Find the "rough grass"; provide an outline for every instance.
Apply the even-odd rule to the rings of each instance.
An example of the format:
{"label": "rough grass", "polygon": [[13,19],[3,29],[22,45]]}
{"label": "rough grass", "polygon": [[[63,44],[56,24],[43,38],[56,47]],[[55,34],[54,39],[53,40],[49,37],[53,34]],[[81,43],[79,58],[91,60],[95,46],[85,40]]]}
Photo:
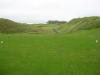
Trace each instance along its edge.
{"label": "rough grass", "polygon": [[70,21],[59,27],[60,32],[67,33],[81,30],[86,30],[93,29],[100,28],[100,17],[98,16],[92,16],[90,17],[86,17],[73,19]]}
{"label": "rough grass", "polygon": [[95,43],[95,40],[100,38],[96,36],[99,35],[100,31],[98,30],[92,30],[90,31],[86,30],[88,31],[84,31],[76,32],[71,34],[65,35],[67,34],[60,34],[44,35],[22,34],[7,34],[9,35],[4,34],[0,34],[0,40],[2,40],[5,42],[2,44],[0,44],[0,75],[100,75],[100,43]]}
{"label": "rough grass", "polygon": [[56,24],[32,24],[32,26],[36,26],[40,28],[45,31],[46,35],[47,34],[55,33],[54,29],[56,29],[60,26]]}

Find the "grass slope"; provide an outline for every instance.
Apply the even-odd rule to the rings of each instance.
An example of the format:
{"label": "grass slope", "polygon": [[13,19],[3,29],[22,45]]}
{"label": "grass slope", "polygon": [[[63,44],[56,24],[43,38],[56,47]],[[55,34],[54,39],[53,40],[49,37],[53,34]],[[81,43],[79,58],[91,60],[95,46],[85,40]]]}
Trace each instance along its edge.
{"label": "grass slope", "polygon": [[40,28],[45,31],[45,33],[49,34],[50,33],[56,33],[56,31],[55,30],[60,26],[56,24],[33,24],[31,25],[36,26]]}
{"label": "grass slope", "polygon": [[67,33],[81,30],[87,30],[91,29],[100,28],[100,17],[92,16],[94,17],[89,17],[79,18],[73,19],[67,23],[59,27],[59,30],[62,32]]}
{"label": "grass slope", "polygon": [[44,30],[39,27],[38,27],[34,25],[35,26],[28,24],[22,23],[18,23],[11,20],[7,19],[0,18],[0,33],[44,33]]}
{"label": "grass slope", "polygon": [[6,35],[4,34],[0,34],[0,40],[2,40],[5,42],[2,44],[0,44],[0,75],[100,75],[100,43],[95,43],[95,40],[100,38],[99,33],[100,33],[100,29],[96,29],[98,30],[89,30],[77,32],[71,34],[65,35],[66,34],[61,34],[53,35],[55,34],[49,35],[43,35],[21,34],[10,34]]}

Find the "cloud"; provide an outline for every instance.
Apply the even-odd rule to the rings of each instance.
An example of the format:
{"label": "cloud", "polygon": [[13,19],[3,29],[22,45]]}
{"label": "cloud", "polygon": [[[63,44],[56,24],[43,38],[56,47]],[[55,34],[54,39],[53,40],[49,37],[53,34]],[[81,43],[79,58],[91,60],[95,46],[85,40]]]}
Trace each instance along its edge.
{"label": "cloud", "polygon": [[6,18],[7,18],[20,22],[28,22],[26,23],[35,22],[42,22],[46,21],[50,19],[53,20],[51,19],[62,20],[69,20],[73,18],[87,16],[100,16],[100,0],[0,0],[0,16]]}

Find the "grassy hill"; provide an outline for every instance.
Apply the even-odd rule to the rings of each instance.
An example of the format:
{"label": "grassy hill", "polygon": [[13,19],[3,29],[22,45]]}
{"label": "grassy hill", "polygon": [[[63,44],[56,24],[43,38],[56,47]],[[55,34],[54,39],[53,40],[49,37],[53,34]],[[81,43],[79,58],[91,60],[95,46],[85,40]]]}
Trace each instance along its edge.
{"label": "grassy hill", "polygon": [[11,20],[7,19],[0,18],[0,33],[43,33],[44,31],[40,28],[38,26],[34,26],[29,24],[22,23],[18,23]]}
{"label": "grassy hill", "polygon": [[94,17],[89,17],[79,18],[73,19],[67,23],[61,26],[60,26],[58,30],[61,30],[59,31],[65,33],[72,32],[80,30],[87,30],[91,29],[100,28],[100,17],[92,16]]}
{"label": "grassy hill", "polygon": [[0,40],[3,40],[4,42],[2,45],[0,42],[0,75],[100,75],[100,42],[98,43],[95,42],[96,39],[100,40],[100,34],[99,36],[100,30],[100,29],[92,29],[94,30],[89,30],[81,31],[66,35],[64,34],[52,34],[46,35],[38,34],[7,34],[9,35],[4,34],[0,34]]}
{"label": "grassy hill", "polygon": [[33,26],[37,26],[41,28],[43,30],[47,32],[45,33],[52,33],[52,34],[57,32],[54,30],[60,26],[57,24],[32,24]]}
{"label": "grassy hill", "polygon": [[0,18],[0,33],[36,33],[45,34],[43,33],[47,34],[62,33],[68,33],[77,31],[82,30],[88,30],[93,29],[100,28],[100,17],[94,16],[93,17],[89,17],[79,18],[72,19],[72,20],[64,24],[56,25],[58,24],[29,24],[19,23],[12,21],[8,19],[6,19]]}

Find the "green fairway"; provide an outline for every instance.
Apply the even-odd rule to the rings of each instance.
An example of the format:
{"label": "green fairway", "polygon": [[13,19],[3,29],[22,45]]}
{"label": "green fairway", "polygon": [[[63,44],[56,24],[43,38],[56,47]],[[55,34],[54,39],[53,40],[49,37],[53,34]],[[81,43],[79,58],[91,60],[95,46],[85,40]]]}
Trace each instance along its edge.
{"label": "green fairway", "polygon": [[95,41],[96,39],[99,40],[100,36],[98,36],[100,32],[99,30],[85,30],[87,31],[74,32],[76,33],[68,34],[52,34],[46,35],[40,34],[34,35],[36,34],[0,34],[0,41],[4,41],[4,43],[0,43],[0,75],[100,75],[100,43],[96,43]]}

